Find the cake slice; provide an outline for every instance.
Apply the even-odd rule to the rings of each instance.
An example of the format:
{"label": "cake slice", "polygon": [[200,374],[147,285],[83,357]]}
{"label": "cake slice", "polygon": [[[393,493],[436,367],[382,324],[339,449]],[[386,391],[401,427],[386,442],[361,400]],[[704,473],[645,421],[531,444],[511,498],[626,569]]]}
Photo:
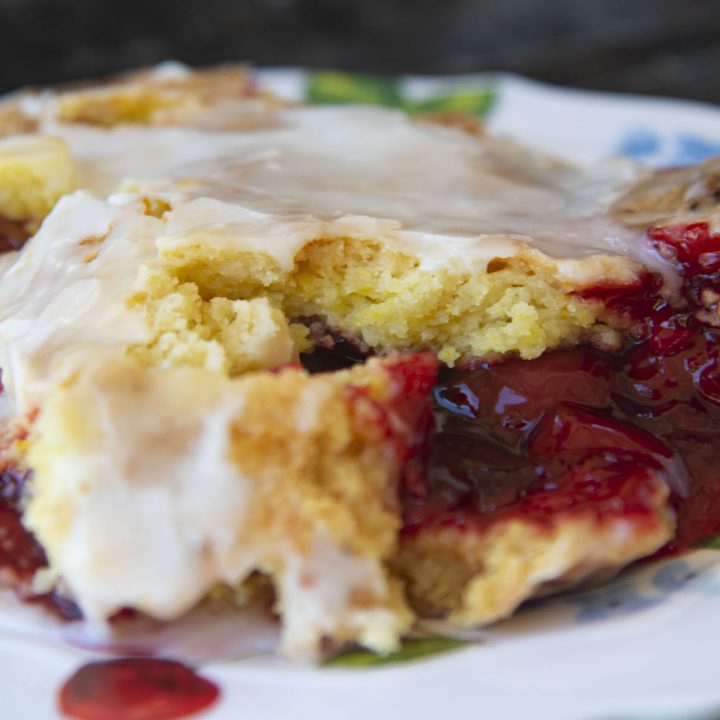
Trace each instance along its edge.
{"label": "cake slice", "polygon": [[[99,85],[58,91],[11,101],[32,118],[42,142],[62,143],[72,157],[74,186],[108,195],[119,191],[142,199],[165,225],[156,232],[157,251],[166,271],[179,283],[195,285],[203,298],[268,299],[292,322],[321,327],[377,352],[429,349],[447,364],[515,353],[531,359],[549,348],[591,341],[617,348],[622,340],[601,321],[602,304],[581,294],[583,289],[610,282],[633,283],[649,262],[653,270],[666,271],[661,258],[651,251],[643,235],[619,220],[623,194],[647,174],[628,162],[612,161],[593,168],[576,168],[510,142],[412,118],[394,110],[356,107],[292,107],[257,91],[241,69],[192,72],[173,65]],[[253,124],[232,123],[229,107],[237,117],[253,115]]]}
{"label": "cake slice", "polygon": [[[604,579],[673,540],[686,544],[712,531],[714,520],[688,531],[694,498],[715,499],[712,452],[718,428],[718,255],[716,162],[662,175],[620,160],[580,169],[504,140],[374,107],[294,107],[257,94],[241,72],[196,73],[167,68],[115,83],[12,100],[13,113],[33,122],[5,147],[46,148],[67,160],[66,174],[48,172],[47,155],[26,151],[16,174],[0,152],[0,197],[22,199],[0,207],[5,225],[46,219],[18,255],[9,255],[0,278],[0,360],[10,417],[30,428],[16,449],[32,472],[24,518],[46,551],[52,568],[88,617],[102,623],[124,606],[164,619],[178,618],[220,584],[235,586],[258,574],[271,580],[284,626],[284,652],[306,656],[353,641],[382,652],[393,649],[416,617],[444,617],[461,626],[483,625],[508,616],[528,598]],[[296,365],[299,359],[315,369],[358,362],[352,369],[311,375]],[[436,422],[427,414],[432,389]],[[434,389],[437,359],[445,365]]]}
{"label": "cake slice", "polygon": [[430,355],[390,357],[340,373],[313,375],[294,368],[230,380],[217,373],[194,369],[149,370],[132,361],[99,356],[85,360],[83,371],[48,394],[30,436],[27,459],[35,474],[25,520],[45,549],[51,565],[89,620],[106,620],[126,606],[163,620],[175,619],[193,607],[219,582],[236,587],[257,571],[270,576],[277,593],[277,610],[283,621],[282,651],[293,656],[315,656],[322,649],[353,641],[384,653],[394,648],[413,620],[399,585],[385,566],[396,550],[399,527],[398,483],[403,464],[427,427],[428,393],[434,381],[436,362]]}
{"label": "cake slice", "polygon": [[249,299],[266,296],[292,321],[322,320],[328,329],[378,351],[430,349],[448,364],[510,353],[534,358],[547,348],[592,339],[611,344],[620,342],[598,319],[602,306],[577,292],[608,281],[628,283],[638,278],[647,260],[662,269],[662,260],[650,253],[642,235],[614,220],[607,211],[640,173],[622,161],[592,170],[573,168],[502,140],[472,136],[460,130],[419,122],[394,111],[368,108],[277,108],[269,122],[251,132],[217,132],[185,127],[162,128],[130,125],[101,128],[52,120],[40,125],[40,131],[65,141],[76,165],[80,186],[106,194],[120,192],[143,199],[164,224],[155,241],[164,268],[181,283],[193,283],[204,298]]}

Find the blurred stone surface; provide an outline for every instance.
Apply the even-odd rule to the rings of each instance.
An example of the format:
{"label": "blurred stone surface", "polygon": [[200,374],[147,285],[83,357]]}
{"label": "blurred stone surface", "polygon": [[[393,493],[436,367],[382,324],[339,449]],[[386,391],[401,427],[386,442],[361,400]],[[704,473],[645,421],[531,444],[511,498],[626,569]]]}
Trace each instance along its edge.
{"label": "blurred stone surface", "polygon": [[31,83],[47,83],[102,74],[174,58],[198,65],[245,59],[261,65],[298,65],[389,73],[451,73],[504,69],[553,83],[607,90],[666,95],[720,102],[720,0],[163,0],[0,0],[0,91]]}

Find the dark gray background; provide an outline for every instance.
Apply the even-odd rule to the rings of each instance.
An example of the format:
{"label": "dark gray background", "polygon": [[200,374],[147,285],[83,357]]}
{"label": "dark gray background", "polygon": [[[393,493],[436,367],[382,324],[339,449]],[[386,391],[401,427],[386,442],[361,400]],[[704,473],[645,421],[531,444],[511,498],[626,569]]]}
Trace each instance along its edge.
{"label": "dark gray background", "polygon": [[555,83],[601,89],[677,96],[720,102],[720,0],[347,0],[115,0],[0,0],[0,92],[28,83],[45,83],[95,75],[176,58],[198,65],[230,60],[250,60],[262,65],[299,65],[389,73],[407,72],[424,73],[508,70]]}

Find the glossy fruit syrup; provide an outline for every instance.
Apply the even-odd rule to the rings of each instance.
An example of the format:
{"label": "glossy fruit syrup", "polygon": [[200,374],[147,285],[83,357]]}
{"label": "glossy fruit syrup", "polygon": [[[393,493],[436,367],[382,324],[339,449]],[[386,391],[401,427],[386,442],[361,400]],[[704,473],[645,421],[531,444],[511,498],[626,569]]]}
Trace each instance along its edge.
{"label": "glossy fruit syrup", "polygon": [[605,301],[609,319],[627,329],[627,343],[620,353],[608,353],[588,346],[551,352],[531,361],[516,359],[444,371],[434,392],[440,426],[429,448],[424,481],[405,485],[405,533],[412,533],[437,524],[481,530],[509,514],[551,523],[564,513],[579,509],[599,516],[651,513],[652,484],[660,477],[670,484],[678,523],[676,537],[666,551],[683,548],[720,531],[720,328],[714,327],[714,299],[720,283],[720,237],[701,224],[650,231],[650,237],[660,252],[675,264],[682,280],[681,297],[669,302],[660,295],[661,278],[647,274],[635,286],[591,288],[584,295]]}
{"label": "glossy fruit syrup", "polygon": [[67,620],[75,620],[82,616],[76,604],[54,591],[39,593],[33,590],[32,583],[33,577],[38,570],[47,566],[47,560],[44,551],[33,535],[26,529],[21,520],[22,495],[28,476],[27,472],[19,470],[11,464],[7,464],[0,472],[0,572],[13,588],[20,599],[25,602],[42,605],[58,617]]}
{"label": "glossy fruit syrup", "polygon": [[29,234],[25,224],[0,216],[0,253],[8,252],[20,249],[28,238]]}

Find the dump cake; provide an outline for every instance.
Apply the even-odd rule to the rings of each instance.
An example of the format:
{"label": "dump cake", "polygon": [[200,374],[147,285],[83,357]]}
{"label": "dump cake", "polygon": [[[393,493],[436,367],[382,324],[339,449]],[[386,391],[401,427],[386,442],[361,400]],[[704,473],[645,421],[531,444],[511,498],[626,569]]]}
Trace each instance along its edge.
{"label": "dump cake", "polygon": [[68,603],[91,622],[108,623],[126,608],[172,622],[219,587],[271,587],[287,654],[306,657],[352,642],[385,653],[394,648],[418,617],[445,617],[458,626],[476,626],[508,617],[525,599],[610,577],[635,560],[720,530],[713,443],[718,431],[718,304],[717,163],[662,174],[617,159],[582,169],[443,118],[419,118],[376,107],[296,107],[259,92],[244,73],[232,68],[197,73],[175,68],[128,77],[102,86],[13,95],[0,107],[0,229],[6,236],[0,292],[0,366],[3,372],[5,510],[32,558],[27,572],[11,557],[6,573],[25,596]]}

